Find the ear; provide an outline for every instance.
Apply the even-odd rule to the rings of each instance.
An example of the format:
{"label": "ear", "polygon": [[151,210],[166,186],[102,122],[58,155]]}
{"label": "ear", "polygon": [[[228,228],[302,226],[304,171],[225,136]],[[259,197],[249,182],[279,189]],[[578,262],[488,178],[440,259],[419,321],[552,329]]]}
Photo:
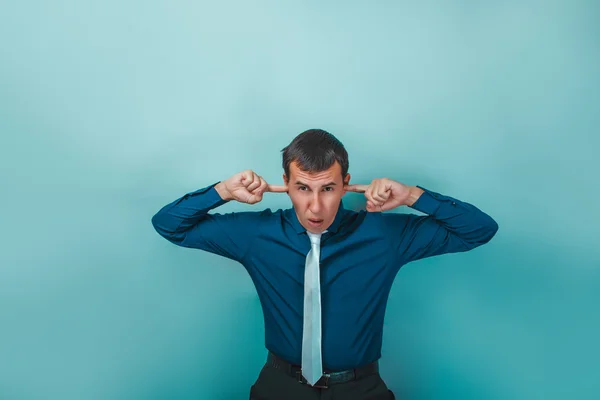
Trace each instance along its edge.
{"label": "ear", "polygon": [[345,190],[345,186],[349,184],[351,177],[349,173],[348,173],[344,179],[343,181],[344,189],[344,193],[341,195],[344,196],[347,192]]}
{"label": "ear", "polygon": [[[285,184],[289,189],[289,181],[285,173],[284,173],[282,177],[283,177],[283,180]],[[289,190],[288,188],[288,191],[285,193],[289,196],[290,195]]]}

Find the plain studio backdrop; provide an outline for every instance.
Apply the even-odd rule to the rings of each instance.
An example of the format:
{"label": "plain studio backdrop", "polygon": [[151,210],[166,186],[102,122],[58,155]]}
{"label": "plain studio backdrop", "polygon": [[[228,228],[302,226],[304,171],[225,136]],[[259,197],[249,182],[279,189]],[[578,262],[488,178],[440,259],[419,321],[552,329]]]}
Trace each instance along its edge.
{"label": "plain studio backdrop", "polygon": [[[598,140],[600,117],[600,6],[596,1],[457,1],[453,2],[263,1],[113,1],[5,1],[0,8],[0,193],[0,399],[66,400],[245,399],[266,358],[262,310],[252,282],[241,264],[205,252],[177,247],[159,236],[150,224],[152,215],[175,198],[251,168],[272,184],[282,184],[281,149],[306,128],[322,128],[336,135],[348,148],[352,183],[367,184],[380,176],[423,187],[473,203],[496,219],[500,230],[491,243],[467,253],[440,256],[403,266],[396,278],[387,307],[381,374],[400,399],[475,399],[480,400],[591,399],[599,395],[600,286]],[[258,205],[227,203],[218,212],[291,208],[287,194],[270,194]],[[362,194],[350,193],[343,199],[347,208],[360,209],[366,204]],[[389,212],[412,212],[406,206]]]}

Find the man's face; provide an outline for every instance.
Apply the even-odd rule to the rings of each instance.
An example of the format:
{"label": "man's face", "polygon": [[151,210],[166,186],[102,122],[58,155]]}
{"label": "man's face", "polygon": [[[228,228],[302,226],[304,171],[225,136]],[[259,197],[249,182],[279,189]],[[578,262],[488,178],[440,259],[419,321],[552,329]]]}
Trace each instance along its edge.
{"label": "man's face", "polygon": [[283,178],[288,188],[288,193],[292,202],[298,219],[302,226],[312,233],[320,233],[327,229],[334,220],[339,207],[340,200],[345,193],[344,185],[347,185],[350,179],[350,174],[346,174],[346,179],[342,180],[341,168],[340,164],[336,162],[328,170],[314,174],[305,172],[300,170],[295,162],[290,163],[290,175],[289,180],[284,173]]}

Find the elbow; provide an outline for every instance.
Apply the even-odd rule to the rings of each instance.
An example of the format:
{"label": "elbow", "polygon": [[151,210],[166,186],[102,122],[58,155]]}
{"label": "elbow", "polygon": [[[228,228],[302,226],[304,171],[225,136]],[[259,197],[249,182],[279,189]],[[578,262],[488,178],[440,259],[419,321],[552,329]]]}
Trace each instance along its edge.
{"label": "elbow", "polygon": [[166,229],[161,220],[162,219],[162,215],[160,211],[154,215],[151,220],[152,225],[156,232],[161,236],[169,240],[171,240],[171,238],[173,233]]}
{"label": "elbow", "polygon": [[485,220],[480,223],[475,231],[471,234],[469,238],[463,238],[464,251],[472,250],[489,242],[496,234],[498,230],[498,225],[496,221],[490,217],[486,216]]}
{"label": "elbow", "polygon": [[487,226],[487,228],[486,243],[490,241],[496,234],[499,228],[498,224],[495,220],[490,217],[490,221]]}
{"label": "elbow", "polygon": [[182,245],[186,237],[185,232],[182,232],[175,230],[171,227],[169,227],[168,220],[164,221],[165,214],[160,211],[151,218],[151,222],[153,227],[158,234],[165,239],[170,242],[177,245]]}
{"label": "elbow", "polygon": [[485,244],[489,242],[496,234],[499,228],[498,223],[491,217],[487,216],[486,220],[481,229],[481,236],[476,246]]}
{"label": "elbow", "polygon": [[151,222],[153,227],[158,234],[164,237],[166,235],[166,231],[165,230],[161,228],[160,219],[160,212],[158,212],[151,218]]}

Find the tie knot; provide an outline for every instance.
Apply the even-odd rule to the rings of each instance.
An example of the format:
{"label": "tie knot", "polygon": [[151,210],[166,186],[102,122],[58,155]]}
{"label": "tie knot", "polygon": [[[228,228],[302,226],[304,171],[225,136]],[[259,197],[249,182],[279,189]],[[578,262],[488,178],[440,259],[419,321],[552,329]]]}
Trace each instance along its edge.
{"label": "tie knot", "polygon": [[318,245],[320,244],[321,234],[317,234],[313,233],[307,231],[307,234],[310,240],[312,245]]}

